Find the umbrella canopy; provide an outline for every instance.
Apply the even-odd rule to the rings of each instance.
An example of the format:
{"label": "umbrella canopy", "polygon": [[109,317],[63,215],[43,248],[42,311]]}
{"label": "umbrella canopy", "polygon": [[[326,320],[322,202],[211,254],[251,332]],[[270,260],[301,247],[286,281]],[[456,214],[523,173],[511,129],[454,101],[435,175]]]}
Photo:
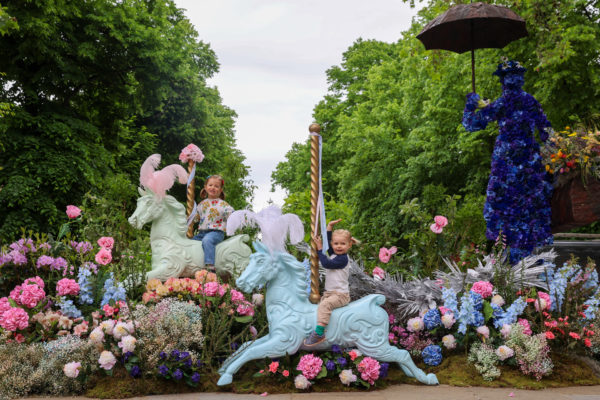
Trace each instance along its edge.
{"label": "umbrella canopy", "polygon": [[451,8],[428,23],[416,37],[424,44],[426,49],[441,49],[461,53],[471,50],[472,54],[472,75],[473,91],[475,91],[474,78],[474,50],[480,48],[500,48],[517,39],[527,36],[525,21],[513,11],[506,7],[477,2],[468,4],[459,4]]}

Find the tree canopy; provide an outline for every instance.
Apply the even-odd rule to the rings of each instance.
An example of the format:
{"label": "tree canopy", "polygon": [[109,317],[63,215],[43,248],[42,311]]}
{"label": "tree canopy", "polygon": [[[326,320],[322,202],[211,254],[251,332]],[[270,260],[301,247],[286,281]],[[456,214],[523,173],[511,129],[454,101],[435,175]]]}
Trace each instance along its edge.
{"label": "tree canopy", "polygon": [[[123,173],[136,183],[141,163],[152,153],[163,154],[162,166],[177,162],[178,153],[189,143],[197,144],[206,156],[196,176],[220,173],[228,178],[227,198],[237,208],[247,205],[252,189],[244,156],[236,147],[233,131],[235,112],[223,104],[217,89],[207,86],[206,80],[218,71],[218,62],[209,45],[201,41],[190,22],[171,0],[93,0],[82,2],[62,0],[7,0],[1,11],[13,17],[19,28],[2,31],[0,46],[3,56],[0,60],[1,83],[0,102],[10,104],[11,114],[0,119],[0,210],[0,238],[13,239],[23,226],[43,233],[65,218],[65,205],[80,203],[86,191],[101,193],[110,178]],[[174,190],[183,196],[184,188]],[[129,201],[136,196],[131,190]]]}
{"label": "tree canopy", "polygon": [[[426,23],[458,2],[429,0],[408,29],[395,44],[359,39],[344,53],[342,64],[326,71],[330,88],[314,109],[314,120],[322,126],[324,190],[337,201],[347,202],[351,210],[353,234],[362,239],[382,243],[384,233],[394,241],[411,228],[411,223],[399,209],[413,198],[421,198],[434,212],[440,195],[459,195],[472,200],[484,195],[490,168],[490,157],[497,130],[495,123],[482,131],[468,134],[461,125],[465,96],[470,90],[470,53],[458,54],[445,51],[427,51],[416,37]],[[484,49],[476,51],[477,91],[484,97],[495,99],[501,90],[497,77],[491,76],[502,56],[521,61],[528,70],[524,88],[540,102],[555,128],[581,123],[589,126],[600,123],[600,60],[599,55],[600,23],[600,2],[575,0],[558,1],[527,0],[523,1],[494,1],[490,3],[508,6],[526,20],[529,36],[512,43],[502,49]],[[279,185],[291,194],[304,190],[309,184],[309,143],[294,144],[272,175],[273,185]]]}

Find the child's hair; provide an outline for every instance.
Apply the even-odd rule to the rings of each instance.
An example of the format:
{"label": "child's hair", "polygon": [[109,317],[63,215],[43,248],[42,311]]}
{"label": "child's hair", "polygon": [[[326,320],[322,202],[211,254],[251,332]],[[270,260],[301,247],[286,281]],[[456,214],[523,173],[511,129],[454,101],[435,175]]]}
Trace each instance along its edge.
{"label": "child's hair", "polygon": [[206,192],[205,188],[208,183],[210,179],[219,179],[221,183],[221,193],[219,197],[224,200],[225,200],[224,186],[225,184],[223,177],[219,175],[211,175],[207,177],[203,187],[200,192],[200,196],[203,200],[204,199],[208,197],[208,193]]}
{"label": "child's hair", "polygon": [[337,229],[332,232],[332,237],[335,235],[343,236],[348,240],[350,241],[351,245],[354,244],[360,244],[360,241],[354,238],[348,230],[344,229]]}

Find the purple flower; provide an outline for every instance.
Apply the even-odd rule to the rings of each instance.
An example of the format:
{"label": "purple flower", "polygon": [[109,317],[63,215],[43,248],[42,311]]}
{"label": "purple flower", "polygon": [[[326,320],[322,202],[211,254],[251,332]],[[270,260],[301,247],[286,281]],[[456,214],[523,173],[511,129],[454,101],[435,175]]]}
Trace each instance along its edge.
{"label": "purple flower", "polygon": [[135,378],[141,376],[141,372],[139,366],[135,365],[131,368],[130,373],[130,375]]}
{"label": "purple flower", "polygon": [[329,371],[333,371],[335,368],[335,362],[331,361],[333,360],[328,360],[325,365],[326,369]]}
{"label": "purple flower", "polygon": [[380,362],[380,367],[379,378],[383,378],[387,377],[389,368],[389,363],[383,362],[381,364]]}
{"label": "purple flower", "polygon": [[167,354],[163,351],[162,350],[159,354],[159,358],[162,360],[166,359],[167,358]]}
{"label": "purple flower", "polygon": [[53,269],[59,271],[64,270],[68,265],[67,261],[63,258],[62,257],[58,257],[54,259],[51,265],[51,269]]}
{"label": "purple flower", "polygon": [[347,365],[347,360],[343,357],[339,357],[337,360],[338,365],[343,368],[343,367]]}
{"label": "purple flower", "polygon": [[195,372],[191,377],[191,381],[195,383],[199,382],[200,378],[200,374],[197,372]]}
{"label": "purple flower", "polygon": [[169,371],[169,368],[165,365],[163,364],[158,367],[158,369],[159,373],[164,376],[166,376]]}
{"label": "purple flower", "polygon": [[339,345],[334,344],[333,346],[332,344],[331,350],[333,353],[337,353],[341,354],[342,352],[342,351]]}
{"label": "purple flower", "polygon": [[181,380],[183,378],[183,374],[181,370],[180,369],[176,369],[173,373],[173,378],[176,380]]}
{"label": "purple flower", "polygon": [[180,356],[180,352],[176,349],[171,352],[171,357],[172,357],[174,361],[178,361]]}

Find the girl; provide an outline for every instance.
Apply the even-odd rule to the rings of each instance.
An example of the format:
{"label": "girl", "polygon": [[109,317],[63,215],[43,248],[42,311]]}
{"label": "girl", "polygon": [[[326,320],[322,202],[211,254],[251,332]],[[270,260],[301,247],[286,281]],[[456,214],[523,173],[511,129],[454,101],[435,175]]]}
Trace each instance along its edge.
{"label": "girl", "polygon": [[203,188],[200,193],[200,197],[204,199],[198,205],[196,219],[199,223],[197,232],[193,239],[202,241],[204,253],[204,263],[208,269],[214,270],[216,245],[224,240],[227,219],[234,210],[225,200],[225,195],[223,190],[224,184],[223,178],[219,175],[211,175],[207,179]]}
{"label": "girl", "polygon": [[317,246],[319,260],[322,266],[326,269],[325,286],[325,290],[320,300],[317,310],[317,324],[316,328],[304,342],[304,346],[313,346],[325,341],[324,331],[329,322],[332,311],[337,308],[344,306],[350,302],[348,279],[349,275],[349,261],[347,253],[353,244],[359,242],[354,239],[349,231],[342,229],[338,229],[332,232],[333,226],[341,221],[341,218],[330,222],[327,226],[327,237],[329,245],[329,257],[322,252],[322,243],[321,239],[317,237],[313,237]]}

